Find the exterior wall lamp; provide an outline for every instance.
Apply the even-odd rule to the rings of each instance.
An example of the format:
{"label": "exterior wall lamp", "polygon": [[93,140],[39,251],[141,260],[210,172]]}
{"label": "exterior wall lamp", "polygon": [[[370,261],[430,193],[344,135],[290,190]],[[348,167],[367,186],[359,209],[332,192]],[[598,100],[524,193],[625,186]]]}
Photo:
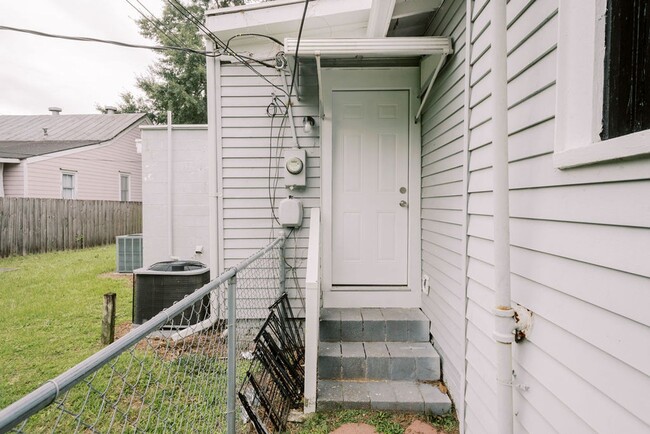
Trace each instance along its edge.
{"label": "exterior wall lamp", "polygon": [[310,133],[315,125],[315,121],[313,117],[309,116],[305,116],[307,117],[303,117],[303,128],[305,133]]}

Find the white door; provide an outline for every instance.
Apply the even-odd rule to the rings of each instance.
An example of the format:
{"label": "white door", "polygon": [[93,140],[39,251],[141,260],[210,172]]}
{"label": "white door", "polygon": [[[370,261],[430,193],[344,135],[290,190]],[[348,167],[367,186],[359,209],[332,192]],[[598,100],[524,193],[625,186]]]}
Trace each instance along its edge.
{"label": "white door", "polygon": [[408,178],[409,132],[408,125],[409,105],[408,91],[334,91],[332,97],[332,160],[333,164],[332,205],[332,285],[337,286],[367,286],[371,289],[380,286],[407,286],[408,276]]}

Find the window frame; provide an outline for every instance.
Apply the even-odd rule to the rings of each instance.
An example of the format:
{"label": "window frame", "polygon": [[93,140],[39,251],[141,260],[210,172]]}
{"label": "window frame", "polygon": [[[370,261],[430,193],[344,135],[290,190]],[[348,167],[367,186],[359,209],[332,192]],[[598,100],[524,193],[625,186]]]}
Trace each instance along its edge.
{"label": "window frame", "polygon": [[[131,201],[131,174],[126,172],[120,172],[119,174],[118,191],[118,195],[119,201],[123,202],[127,202]],[[122,178],[126,178],[127,182],[126,184],[127,188],[126,193],[127,191],[127,197],[126,199],[122,199]]]}
{"label": "window frame", "polygon": [[[77,199],[77,172],[72,170],[65,170],[61,169],[61,198],[68,200],[73,200]],[[72,197],[66,198],[65,193],[66,188],[64,185],[64,180],[66,176],[70,176],[72,179]]]}
{"label": "window frame", "polygon": [[604,140],[599,137],[602,127],[603,113],[605,42],[607,0],[584,1],[560,0],[559,9],[559,27],[557,73],[554,163],[556,168],[563,169],[622,159],[642,156],[650,154],[650,129]]}

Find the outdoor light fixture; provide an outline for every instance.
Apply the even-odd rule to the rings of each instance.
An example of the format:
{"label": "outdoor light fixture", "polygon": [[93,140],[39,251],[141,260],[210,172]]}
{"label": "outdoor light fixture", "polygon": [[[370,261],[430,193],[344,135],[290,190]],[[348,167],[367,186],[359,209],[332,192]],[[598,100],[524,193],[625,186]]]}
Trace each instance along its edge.
{"label": "outdoor light fixture", "polygon": [[315,121],[313,117],[309,116],[305,116],[307,117],[303,117],[303,128],[305,133],[310,133],[315,125]]}

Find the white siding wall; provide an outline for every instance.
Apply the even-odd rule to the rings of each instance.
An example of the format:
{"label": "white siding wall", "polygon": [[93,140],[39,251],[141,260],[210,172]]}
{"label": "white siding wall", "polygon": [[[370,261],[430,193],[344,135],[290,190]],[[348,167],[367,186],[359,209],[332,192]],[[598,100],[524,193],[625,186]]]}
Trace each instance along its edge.
{"label": "white siding wall", "polygon": [[442,358],[444,380],[455,402],[461,401],[461,373],[464,365],[462,350],[464,307],[462,230],[465,217],[463,213],[464,136],[465,36],[465,0],[449,0],[444,3],[430,24],[427,34],[453,37],[454,55],[447,59],[447,63],[437,78],[422,116],[422,274],[430,276],[430,293],[422,295],[422,308],[431,321],[431,332],[436,347]]}
{"label": "white siding wall", "polygon": [[140,130],[136,126],[110,142],[105,146],[101,146],[94,149],[82,150],[48,158],[37,157],[27,160],[28,170],[28,197],[61,198],[61,169],[76,171],[76,182],[77,188],[76,199],[85,200],[120,200],[120,172],[130,173],[131,192],[130,201],[142,201],[141,172],[141,156],[136,152],[135,139],[140,137]]}
{"label": "white siding wall", "polygon": [[4,189],[5,197],[22,197],[24,185],[23,178],[23,164],[15,163],[17,164],[4,164],[4,171],[3,175],[4,181]]}
{"label": "white siding wall", "polygon": [[[511,0],[508,4],[508,76],[512,293],[514,301],[533,311],[534,326],[526,341],[515,345],[515,383],[530,387],[527,391],[515,387],[516,432],[617,432],[638,433],[650,431],[650,300],[650,263],[647,252],[650,241],[650,164],[649,158],[566,170],[553,168],[556,52],[558,25],[557,0],[539,1]],[[468,433],[495,432],[495,400],[493,323],[492,174],[492,146],[490,142],[490,34],[487,1],[473,1],[472,25],[469,157],[468,297],[466,425]]]}
{"label": "white siding wall", "polygon": [[[271,102],[273,93],[281,97],[283,93],[270,85],[245,66],[234,64],[222,64],[221,69],[221,106],[221,142],[223,173],[219,173],[223,190],[223,237],[219,242],[222,250],[225,269],[233,266],[267,244],[271,238],[278,234],[278,225],[272,219],[269,197],[270,135],[275,156],[281,117],[275,117],[271,131],[271,118],[267,116],[267,107]],[[307,150],[307,188],[302,191],[295,191],[290,193],[303,201],[305,216],[302,226],[287,243],[287,254],[291,265],[297,264],[297,274],[299,281],[304,282],[309,226],[309,209],[320,205],[320,159],[317,84],[315,67],[301,67],[300,88],[300,101],[294,100],[294,114],[300,146]],[[284,161],[273,158],[271,162],[271,181],[276,180],[275,171],[279,166],[279,177],[276,192],[276,205],[289,194],[283,182]],[[297,312],[302,310],[303,304],[298,298],[305,290],[297,291],[293,281],[288,281],[287,286]],[[264,67],[255,68],[275,85],[282,86],[282,79],[278,72]],[[293,141],[288,119],[280,135],[282,147],[291,149]],[[317,126],[308,134],[304,133],[302,126],[302,116],[310,115],[316,119]]]}
{"label": "white siding wall", "polygon": [[[173,252],[169,254],[168,220],[168,143],[166,126],[148,127],[142,130],[142,186],[144,195],[143,200],[143,265],[147,267],[156,262],[167,260],[174,256],[184,259],[194,259],[210,265],[209,241],[208,177],[207,152],[207,126],[173,128],[172,135],[172,194],[173,212],[172,216]],[[194,253],[197,245],[203,246],[203,254]]]}

